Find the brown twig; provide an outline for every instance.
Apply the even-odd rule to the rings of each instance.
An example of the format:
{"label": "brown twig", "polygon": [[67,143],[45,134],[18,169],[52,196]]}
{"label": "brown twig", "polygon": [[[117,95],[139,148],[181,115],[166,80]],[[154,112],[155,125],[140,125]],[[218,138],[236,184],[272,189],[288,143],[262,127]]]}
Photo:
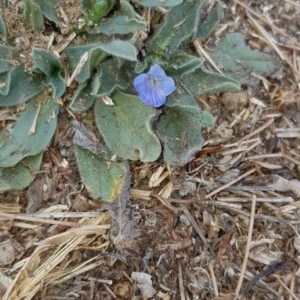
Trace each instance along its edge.
{"label": "brown twig", "polygon": [[197,223],[193,217],[190,213],[186,206],[184,204],[180,204],[180,206],[182,209],[184,213],[192,225],[199,236],[202,240],[206,248],[207,248],[211,251],[212,255],[216,256],[215,255],[211,247],[208,243],[202,232]]}
{"label": "brown twig", "polygon": [[236,179],[226,184],[215,190],[209,194],[205,196],[205,199],[207,199],[211,197],[216,194],[232,185],[237,182],[251,174],[257,170],[254,168],[240,176]]}
{"label": "brown twig", "polygon": [[214,271],[214,269],[211,263],[208,263],[208,268],[212,279],[214,290],[215,296],[218,297],[219,295],[218,290],[217,283]]}
{"label": "brown twig", "polygon": [[69,222],[52,220],[40,218],[31,217],[22,215],[23,216],[20,216],[16,214],[12,214],[8,213],[0,212],[0,217],[3,217],[14,220],[21,220],[26,221],[43,223],[56,225],[60,225],[74,227],[78,227],[78,223],[74,222]]}
{"label": "brown twig", "polygon": [[182,269],[181,260],[178,260],[177,264],[178,266],[178,272],[179,284],[180,294],[181,300],[185,300],[186,299],[185,294],[184,288],[183,279]]}
{"label": "brown twig", "polygon": [[279,282],[282,286],[287,292],[294,300],[299,300],[299,299],[286,285],[279,277],[279,276],[274,275]]}
{"label": "brown twig", "polygon": [[247,264],[249,254],[253,228],[255,216],[256,201],[256,197],[257,196],[253,195],[251,210],[249,225],[248,230],[248,234],[246,247],[244,257],[240,275],[238,283],[235,291],[235,295],[238,296],[242,285],[245,272]]}

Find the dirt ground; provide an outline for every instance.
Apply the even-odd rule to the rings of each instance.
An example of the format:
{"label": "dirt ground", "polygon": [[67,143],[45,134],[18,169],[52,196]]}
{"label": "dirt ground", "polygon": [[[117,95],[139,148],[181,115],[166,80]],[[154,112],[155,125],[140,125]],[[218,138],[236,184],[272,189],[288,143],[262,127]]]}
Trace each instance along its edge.
{"label": "dirt ground", "polygon": [[[149,164],[131,162],[132,217],[137,221],[139,234],[135,239],[118,244],[110,231],[112,220],[101,202],[91,199],[80,180],[73,149],[73,131],[70,124],[71,116],[68,110],[70,95],[66,94],[58,128],[51,146],[45,153],[41,170],[29,188],[21,192],[13,191],[0,194],[0,212],[19,215],[19,219],[0,219],[1,230],[0,249],[11,247],[11,257],[5,259],[11,262],[0,268],[0,295],[5,299],[28,299],[164,299],[249,299],[300,299],[300,158],[300,0],[271,1],[228,0],[223,2],[223,17],[216,31],[203,47],[212,45],[227,32],[237,31],[244,33],[250,46],[261,51],[272,51],[282,63],[275,78],[257,78],[255,85],[245,85],[240,93],[224,93],[207,95],[198,99],[201,107],[210,111],[216,118],[216,127],[203,130],[205,141],[203,148],[191,163],[182,168],[169,168],[161,161]],[[51,26],[38,35],[22,27],[20,1],[15,1],[14,9],[1,8],[1,13],[7,24],[10,37],[22,51],[28,69],[32,68],[31,46],[46,48],[51,34]],[[72,24],[79,20],[81,13],[77,0],[66,0],[62,7],[69,21],[61,36],[62,44],[71,32]],[[80,116],[85,123],[93,127],[93,111]],[[39,267],[38,277],[30,274]],[[1,128],[7,125],[5,121],[0,121]],[[83,42],[75,38],[74,43]],[[9,288],[10,293],[3,296]]]}

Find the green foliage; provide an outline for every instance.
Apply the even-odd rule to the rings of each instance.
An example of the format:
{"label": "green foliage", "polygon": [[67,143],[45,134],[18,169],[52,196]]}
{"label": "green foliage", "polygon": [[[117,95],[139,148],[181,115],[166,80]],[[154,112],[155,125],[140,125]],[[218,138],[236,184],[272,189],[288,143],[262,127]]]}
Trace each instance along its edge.
{"label": "green foliage", "polygon": [[208,38],[218,24],[222,14],[222,6],[220,2],[216,2],[215,6],[211,9],[211,10],[199,24],[197,32],[197,36],[200,40],[204,40]]}
{"label": "green foliage", "polygon": [[66,87],[64,80],[61,75],[63,68],[59,60],[50,52],[46,50],[34,48],[32,51],[32,55],[37,69],[44,73],[46,77],[46,83],[51,86],[54,99],[61,97],[65,93]]}
{"label": "green foliage", "polygon": [[87,22],[91,21],[94,22],[98,21],[110,11],[116,2],[116,0],[84,0],[82,2],[84,10],[88,13],[87,20]]}
{"label": "green foliage", "polygon": [[93,153],[78,146],[75,146],[75,153],[81,177],[88,191],[89,191],[93,198],[102,200],[106,202],[113,202],[117,198],[121,191],[128,175],[129,166],[126,161],[120,162],[110,162],[102,160],[101,158]]}
{"label": "green foliage", "polygon": [[193,72],[199,68],[202,64],[203,63],[199,58],[195,56],[189,55],[183,52],[181,52],[171,58],[170,59],[168,64],[165,69],[167,74],[172,77],[176,78],[180,78],[182,75]]}
{"label": "green foliage", "polygon": [[57,23],[55,22],[59,22],[59,19],[55,10],[55,5],[61,1],[59,0],[33,0],[36,5],[39,6],[44,16],[51,21]]}
{"label": "green foliage", "polygon": [[24,24],[29,28],[33,30],[43,30],[44,26],[44,19],[43,15],[45,16],[50,20],[54,22],[59,22],[59,17],[58,19],[54,6],[60,1],[58,0],[24,0],[23,3],[24,6],[23,11],[23,16]]}
{"label": "green foliage", "polygon": [[4,21],[1,15],[0,16],[0,32],[1,38],[6,44],[8,36],[7,31],[7,29]]}
{"label": "green foliage", "polygon": [[208,53],[226,75],[242,83],[249,82],[252,77],[252,72],[262,76],[268,75],[274,71],[279,65],[278,59],[277,59],[271,55],[251,49],[245,42],[245,37],[240,33],[230,33],[220,40],[215,49],[211,51],[208,51]]}
{"label": "green foliage", "polygon": [[99,78],[99,88],[96,92],[98,96],[110,95],[116,88],[122,89],[126,89],[133,80],[135,63],[124,61],[121,62],[116,59],[113,60],[111,59],[102,64],[101,65],[101,74]]}
{"label": "green foliage", "polygon": [[4,137],[3,132],[1,138],[2,142],[0,146],[0,167],[9,167],[13,166],[26,157],[35,155],[41,152],[48,146],[56,128],[57,123],[58,105],[54,100],[46,96],[41,95],[27,103],[25,110],[16,122],[9,136],[8,137],[6,132]]}
{"label": "green foliage", "polygon": [[120,3],[123,14],[121,15],[115,16],[101,20],[98,26],[94,27],[93,30],[88,31],[91,33],[105,33],[106,35],[119,34],[126,34],[140,30],[146,27],[147,23],[143,21],[136,18],[134,10],[132,6],[126,0],[121,0]]}
{"label": "green foliage", "polygon": [[28,157],[24,159],[15,166],[13,167],[4,168],[0,167],[0,192],[2,192],[15,189],[20,190],[25,188],[33,181],[34,177],[34,173],[38,171],[41,165],[42,159],[42,153],[34,156]]}
{"label": "green foliage", "polygon": [[93,80],[79,84],[79,85],[76,90],[76,91],[73,96],[71,102],[70,107],[73,111],[82,112],[86,111],[94,105],[95,100],[99,98],[98,96],[93,95],[93,84],[90,82]]}
{"label": "green foliage", "polygon": [[44,88],[37,75],[31,75],[25,72],[23,64],[18,66],[14,67],[8,72],[0,76],[0,80],[4,85],[0,90],[0,106],[11,106],[24,103],[34,97],[41,92]]}
{"label": "green foliage", "polygon": [[24,7],[23,12],[24,24],[29,28],[33,30],[42,30],[44,27],[44,20],[42,11],[40,6],[36,4],[34,0],[24,0],[23,3]]}
{"label": "green foliage", "polygon": [[181,95],[177,94],[170,96],[165,108],[164,113],[155,124],[156,132],[163,144],[164,154],[164,161],[171,165],[179,166],[183,166],[192,160],[196,152],[202,149],[203,140],[201,132],[202,127],[206,125],[212,126],[214,122],[212,116],[207,112],[202,112],[192,96],[184,94]]}
{"label": "green foliage", "polygon": [[150,50],[156,53],[163,53],[167,50],[171,54],[175,53],[175,52],[182,43],[191,37],[195,36],[197,31],[197,26],[199,22],[200,13],[199,12],[206,0],[194,0],[190,1],[185,1],[181,4],[170,9],[169,13],[166,15],[165,22],[160,28],[155,35],[151,44]]}
{"label": "green foliage", "polygon": [[134,0],[137,4],[148,7],[154,7],[158,6],[165,7],[169,7],[176,6],[182,3],[184,1],[182,0],[163,0],[165,1],[157,0]]}
{"label": "green foliage", "polygon": [[78,64],[81,58],[87,53],[88,57],[87,62],[83,66],[79,74],[77,75],[76,80],[80,83],[84,82],[90,78],[94,69],[97,68],[102,60],[109,55],[129,60],[130,61],[136,61],[136,57],[137,53],[135,48],[130,42],[118,40],[114,40],[110,42],[105,44],[96,43],[94,44],[80,45],[72,47],[68,47],[64,52],[67,57],[71,70],[74,71]]}
{"label": "green foliage", "polygon": [[240,91],[240,86],[238,82],[228,77],[215,73],[213,73],[203,69],[199,69],[194,72],[189,74],[187,74],[182,76],[182,81],[180,82],[185,89],[192,95],[199,95],[212,92],[225,91]]}
{"label": "green foliage", "polygon": [[125,94],[119,92],[112,97],[115,106],[108,106],[101,101],[97,101],[95,107],[95,116],[97,125],[100,132],[111,151],[123,159],[140,160],[144,162],[148,162],[155,161],[159,156],[161,152],[161,146],[158,139],[154,134],[151,128],[151,124],[156,114],[155,109],[145,106],[136,96]]}

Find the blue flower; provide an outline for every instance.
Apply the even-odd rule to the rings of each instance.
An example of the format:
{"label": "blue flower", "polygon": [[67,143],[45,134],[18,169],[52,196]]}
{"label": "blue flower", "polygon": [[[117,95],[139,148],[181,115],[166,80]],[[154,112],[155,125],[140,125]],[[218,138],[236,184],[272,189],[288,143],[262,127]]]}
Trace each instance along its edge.
{"label": "blue flower", "polygon": [[149,72],[138,75],[135,79],[133,84],[140,98],[146,105],[154,107],[159,107],[163,105],[166,101],[166,97],[172,93],[176,90],[175,82],[172,78],[167,76],[162,68],[157,63],[151,67]]}

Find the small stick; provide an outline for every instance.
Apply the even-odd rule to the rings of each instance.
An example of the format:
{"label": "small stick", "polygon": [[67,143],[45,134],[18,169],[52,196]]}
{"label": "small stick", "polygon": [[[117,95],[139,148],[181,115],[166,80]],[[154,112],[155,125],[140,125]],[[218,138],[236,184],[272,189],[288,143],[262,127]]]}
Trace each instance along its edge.
{"label": "small stick", "polygon": [[[285,203],[294,202],[294,199],[291,197],[266,197],[268,198],[261,197],[257,197],[256,201],[259,202],[281,203]],[[252,200],[252,199],[245,197],[228,197],[226,198],[218,197],[216,202],[234,202],[232,203],[239,202],[245,203],[253,201]]]}
{"label": "small stick", "polygon": [[274,122],[274,119],[273,118],[271,119],[263,125],[257,129],[255,130],[251,133],[247,135],[240,140],[240,142],[246,140],[247,140],[251,137],[257,134],[269,126]]}
{"label": "small stick", "polygon": [[246,270],[247,263],[249,254],[251,241],[252,237],[253,228],[255,215],[256,201],[256,197],[257,196],[253,195],[251,210],[250,219],[249,224],[247,242],[244,257],[240,275],[238,283],[235,291],[235,295],[238,296],[240,292],[241,287],[243,282],[244,275]]}
{"label": "small stick", "polygon": [[240,176],[236,179],[226,184],[215,190],[209,194],[205,196],[205,199],[207,199],[216,194],[232,185],[237,182],[251,174],[257,170],[254,168]]}
{"label": "small stick", "polygon": [[52,220],[47,219],[37,218],[25,216],[20,216],[16,214],[12,214],[8,213],[0,212],[0,217],[4,217],[9,219],[18,220],[29,221],[34,222],[45,223],[50,224],[67,226],[74,227],[78,227],[78,224],[74,222],[68,222]]}
{"label": "small stick", "polygon": [[217,297],[219,296],[218,291],[218,289],[215,275],[213,267],[211,263],[208,263],[208,268],[212,279],[214,290],[215,296]]}
{"label": "small stick", "polygon": [[178,209],[172,206],[167,200],[163,198],[158,195],[154,195],[154,197],[158,199],[161,203],[175,214],[178,214],[180,211],[180,209]]}
{"label": "small stick", "polygon": [[35,133],[35,130],[38,117],[40,112],[41,106],[40,102],[39,104],[38,102],[36,114],[34,118],[33,122],[30,129],[28,133],[28,135],[32,135],[31,134]]}
{"label": "small stick", "polygon": [[215,255],[211,247],[206,240],[206,239],[203,234],[197,223],[185,205],[181,203],[180,205],[184,213],[190,222],[193,226],[195,230],[203,242],[206,248],[208,248],[211,252],[214,257],[215,257]]}
{"label": "small stick", "polygon": [[74,80],[76,76],[80,73],[85,64],[88,59],[88,54],[89,56],[88,52],[85,52],[80,59],[79,63],[78,64],[73,72],[71,76],[67,81],[66,85],[67,85],[68,88]]}
{"label": "small stick", "polygon": [[185,299],[185,294],[183,282],[183,278],[182,269],[181,260],[178,260],[177,265],[178,263],[178,274],[179,282],[180,294],[181,300],[185,300],[186,298]]}
{"label": "small stick", "polygon": [[[290,284],[290,289],[293,293],[294,289],[295,281],[295,276],[292,276]],[[289,299],[287,300],[292,300],[292,296],[290,295],[289,294]]]}
{"label": "small stick", "polygon": [[194,46],[200,57],[203,55],[212,65],[220,74],[224,75],[223,73],[217,66],[211,58],[204,50],[201,45],[198,39],[196,38],[193,42]]}
{"label": "small stick", "polygon": [[102,279],[91,277],[89,277],[88,280],[93,281],[94,281],[105,284],[112,285],[113,281],[112,280]]}
{"label": "small stick", "polygon": [[293,299],[298,300],[300,299],[286,286],[286,284],[278,277],[280,276],[274,275],[279,282],[287,292],[290,296],[292,296]]}
{"label": "small stick", "polygon": [[279,28],[277,27],[269,21],[268,20],[268,19],[263,17],[250,8],[245,4],[244,4],[238,0],[232,0],[236,3],[243,7],[254,15],[261,21],[269,26],[279,33],[283,35],[293,42],[297,45],[300,46],[300,42],[299,44],[295,39],[292,39],[289,35]]}
{"label": "small stick", "polygon": [[293,1],[289,0],[284,0],[284,1],[289,3],[299,8],[300,8],[300,4],[297,3]]}

